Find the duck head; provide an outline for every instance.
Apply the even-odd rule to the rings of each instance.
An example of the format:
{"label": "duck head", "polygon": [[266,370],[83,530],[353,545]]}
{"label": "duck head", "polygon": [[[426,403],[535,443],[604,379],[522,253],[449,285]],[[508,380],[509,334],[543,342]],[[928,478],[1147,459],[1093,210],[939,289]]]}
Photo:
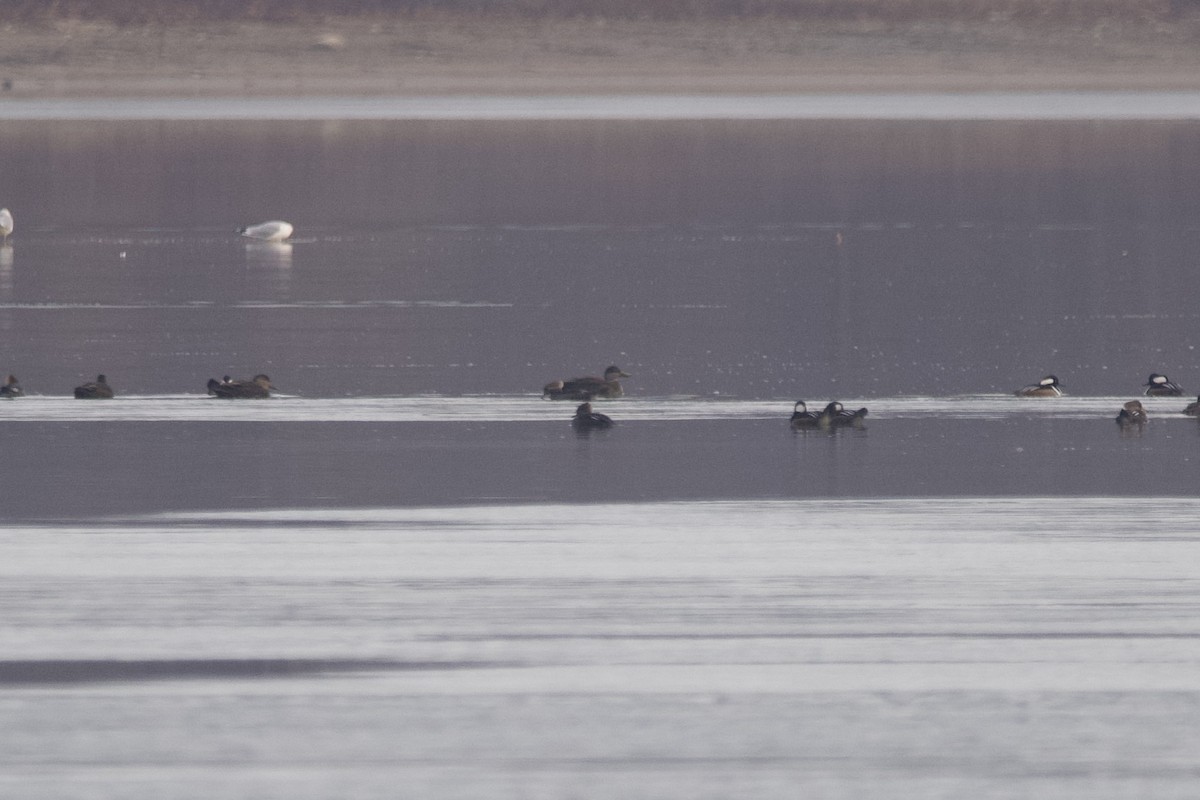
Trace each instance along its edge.
{"label": "duck head", "polygon": [[612,381],[619,378],[630,377],[630,374],[626,373],[617,366],[614,365],[607,368],[604,373],[604,379],[607,381]]}

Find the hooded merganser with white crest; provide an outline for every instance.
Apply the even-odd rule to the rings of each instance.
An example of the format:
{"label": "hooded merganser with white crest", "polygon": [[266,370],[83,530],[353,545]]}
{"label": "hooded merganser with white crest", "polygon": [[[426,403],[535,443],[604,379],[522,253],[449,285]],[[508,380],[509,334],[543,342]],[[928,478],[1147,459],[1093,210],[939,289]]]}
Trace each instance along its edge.
{"label": "hooded merganser with white crest", "polygon": [[822,416],[816,412],[808,411],[805,401],[801,400],[795,402],[793,412],[790,419],[790,425],[794,430],[812,428],[817,427]]}
{"label": "hooded merganser with white crest", "polygon": [[826,406],[818,417],[818,425],[823,428],[832,428],[850,426],[861,427],[863,418],[867,415],[868,411],[865,407],[854,411],[847,411],[841,402],[833,401]]}
{"label": "hooded merganser with white crest", "polygon": [[606,430],[614,426],[614,421],[606,415],[592,410],[591,402],[584,402],[578,406],[570,424],[578,431]]}
{"label": "hooded merganser with white crest", "polygon": [[221,382],[214,379],[209,379],[207,386],[208,393],[223,399],[253,399],[268,398],[271,390],[275,388],[267,375],[261,373],[248,380],[230,380],[227,375]]}
{"label": "hooded merganser with white crest", "polygon": [[1054,375],[1048,375],[1040,380],[1037,384],[1026,386],[1016,391],[1015,395],[1021,397],[1059,397],[1063,395],[1062,389],[1059,383],[1059,379]]}
{"label": "hooded merganser with white crest", "polygon": [[622,396],[623,390],[617,378],[631,377],[615,365],[607,367],[602,378],[593,376],[573,378],[569,380],[559,380],[546,384],[543,390],[543,398],[554,400],[573,400],[590,401],[597,398],[610,399]]}
{"label": "hooded merganser with white crest", "polygon": [[1116,418],[1116,422],[1122,426],[1131,425],[1144,425],[1148,419],[1147,415],[1140,401],[1134,400],[1125,403]]}
{"label": "hooded merganser with white crest", "polygon": [[1161,396],[1165,397],[1174,396],[1183,396],[1183,390],[1178,385],[1171,381],[1164,375],[1155,373],[1150,375],[1146,384],[1145,396]]}
{"label": "hooded merganser with white crest", "polygon": [[12,399],[23,395],[23,391],[14,375],[9,374],[6,381],[0,388],[0,397]]}
{"label": "hooded merganser with white crest", "polygon": [[89,382],[76,387],[73,392],[76,399],[110,399],[114,397],[114,390],[108,385],[105,374],[99,374],[95,382]]}

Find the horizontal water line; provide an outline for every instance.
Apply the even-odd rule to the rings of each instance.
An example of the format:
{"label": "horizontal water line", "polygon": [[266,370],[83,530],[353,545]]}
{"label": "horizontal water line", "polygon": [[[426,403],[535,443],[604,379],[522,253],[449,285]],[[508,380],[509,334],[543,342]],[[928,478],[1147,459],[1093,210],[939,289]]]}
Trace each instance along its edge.
{"label": "horizontal water line", "polygon": [[[0,422],[133,422],[156,421],[196,422],[219,421],[319,422],[567,422],[574,413],[576,402],[544,401],[539,395],[405,396],[317,398],[283,395],[263,400],[226,401],[199,394],[164,395],[125,395],[103,402],[80,402],[70,397],[35,395],[0,402]],[[948,397],[921,397],[839,398],[847,408],[868,408],[867,426],[875,420],[922,418],[1000,420],[1010,418],[1113,419],[1129,396],[1026,399],[997,394]],[[790,399],[732,399],[675,396],[632,398],[594,403],[595,407],[620,422],[710,420],[777,420],[786,424],[795,401]],[[1191,398],[1142,398],[1151,420],[1196,423],[1196,418],[1181,413]],[[808,405],[816,411],[832,398],[811,398]]]}
{"label": "horizontal water line", "polygon": [[872,120],[1200,120],[1200,91],[1096,92],[1045,92],[897,93],[726,95],[648,94],[608,95],[319,97],[293,98],[116,98],[7,100],[0,104],[0,120],[565,120],[855,119]]}

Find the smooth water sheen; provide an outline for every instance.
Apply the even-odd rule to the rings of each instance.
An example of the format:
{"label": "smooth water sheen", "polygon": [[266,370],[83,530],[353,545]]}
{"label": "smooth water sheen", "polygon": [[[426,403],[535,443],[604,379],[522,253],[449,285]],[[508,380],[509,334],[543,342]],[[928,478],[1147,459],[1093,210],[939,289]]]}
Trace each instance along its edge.
{"label": "smooth water sheen", "polygon": [[982,500],[832,500],[291,510],[153,514],[84,524],[9,527],[3,534],[0,701],[5,793],[27,797],[394,797],[398,786],[415,797],[795,797],[798,790],[830,797],[1189,797],[1196,781],[1196,679],[1199,656],[1196,500],[1023,498]]}
{"label": "smooth water sheen", "polygon": [[[4,479],[0,484],[0,795],[27,798],[864,798],[1184,798],[1196,793],[1200,690],[1198,420],[1181,412],[1200,390],[1194,270],[1200,243],[1200,132],[1191,95],[1129,98],[905,98],[879,119],[809,119],[830,107],[864,113],[863,99],[680,101],[653,113],[613,101],[351,107],[317,100],[252,109],[202,103],[0,107],[1,199],[18,226],[0,256],[0,375],[16,374],[27,396],[0,402]],[[626,369],[625,398],[595,403],[617,426],[581,436],[569,424],[576,403],[540,399],[547,381],[600,373],[611,363]],[[869,408],[863,428],[792,432],[787,418],[796,400]],[[206,380],[261,372],[279,388],[268,401],[207,398]],[[296,225],[293,242],[267,245],[238,238],[234,229],[270,218]],[[118,394],[113,401],[74,401],[70,390],[104,372]],[[1011,393],[1054,372],[1068,395],[1032,401]],[[1187,390],[1181,398],[1144,398],[1148,374],[1164,372]],[[1140,397],[1151,418],[1145,427],[1118,427],[1116,411]]]}

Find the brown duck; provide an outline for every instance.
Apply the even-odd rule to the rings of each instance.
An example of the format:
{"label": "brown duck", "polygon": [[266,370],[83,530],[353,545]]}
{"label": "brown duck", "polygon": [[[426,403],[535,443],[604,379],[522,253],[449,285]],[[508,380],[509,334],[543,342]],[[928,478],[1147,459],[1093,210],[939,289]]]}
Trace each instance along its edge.
{"label": "brown duck", "polygon": [[114,397],[114,391],[107,382],[106,375],[101,374],[97,376],[96,381],[83,384],[74,388],[74,397],[77,399],[110,399]]}
{"label": "brown duck", "polygon": [[268,398],[271,390],[275,388],[267,375],[261,373],[248,380],[234,380],[225,375],[221,381],[209,379],[207,386],[208,393],[222,399],[255,399]]}

